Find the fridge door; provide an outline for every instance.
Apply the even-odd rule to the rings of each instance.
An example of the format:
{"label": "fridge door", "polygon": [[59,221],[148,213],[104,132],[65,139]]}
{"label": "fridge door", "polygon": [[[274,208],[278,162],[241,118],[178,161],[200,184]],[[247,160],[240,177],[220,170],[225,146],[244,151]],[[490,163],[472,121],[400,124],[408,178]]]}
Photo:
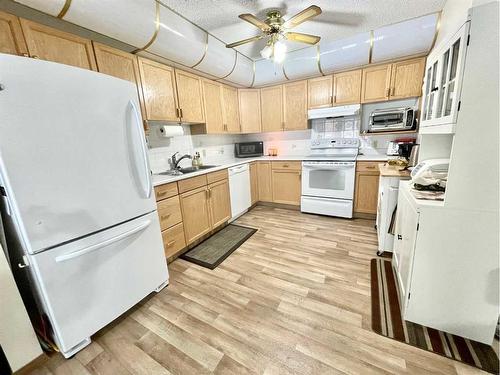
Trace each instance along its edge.
{"label": "fridge door", "polygon": [[119,316],[161,285],[168,281],[168,274],[157,213],[154,212],[126,223],[56,248],[30,256],[30,264],[40,294],[45,304],[44,308],[49,317],[55,333],[55,340],[64,355],[72,353],[72,349],[88,339],[93,334]]}
{"label": "fridge door", "polygon": [[118,224],[152,211],[156,208],[152,193],[151,176],[135,87],[132,83],[92,71],[40,60],[0,54],[0,163],[0,182],[5,188],[10,210],[14,216],[28,253],[35,253]]}

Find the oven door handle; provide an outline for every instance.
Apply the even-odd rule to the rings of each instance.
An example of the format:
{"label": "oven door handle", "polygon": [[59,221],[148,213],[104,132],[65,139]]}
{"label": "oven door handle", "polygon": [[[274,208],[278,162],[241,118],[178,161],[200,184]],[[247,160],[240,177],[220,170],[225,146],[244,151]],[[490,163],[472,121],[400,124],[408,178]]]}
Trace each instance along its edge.
{"label": "oven door handle", "polygon": [[339,165],[335,166],[321,165],[313,165],[315,166],[309,165],[303,165],[303,167],[312,170],[340,170],[353,169],[356,167],[353,165]]}

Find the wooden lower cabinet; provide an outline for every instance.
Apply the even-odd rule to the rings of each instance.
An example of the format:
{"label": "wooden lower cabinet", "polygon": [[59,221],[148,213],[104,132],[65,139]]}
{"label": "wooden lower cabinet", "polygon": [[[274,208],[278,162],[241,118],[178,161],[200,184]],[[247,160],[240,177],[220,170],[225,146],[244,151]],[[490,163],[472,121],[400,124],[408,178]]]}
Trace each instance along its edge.
{"label": "wooden lower cabinet", "polygon": [[250,168],[250,172],[251,194],[251,203],[252,205],[258,202],[259,198],[259,188],[258,177],[259,179],[258,170],[258,164],[256,163],[250,163],[249,170]]}
{"label": "wooden lower cabinet", "polygon": [[189,244],[193,242],[210,232],[211,228],[210,211],[208,198],[209,192],[206,186],[202,186],[193,190],[180,194],[180,201],[182,212],[185,236],[187,244]]}
{"label": "wooden lower cabinet", "polygon": [[184,227],[182,222],[170,228],[162,231],[162,236],[164,248],[165,255],[167,259],[173,256],[186,247],[186,243],[184,233]]}
{"label": "wooden lower cabinet", "polygon": [[271,162],[260,162],[256,165],[258,165],[258,200],[265,202],[272,202],[273,198],[272,193],[272,185],[271,166]]}
{"label": "wooden lower cabinet", "polygon": [[375,215],[377,211],[379,177],[378,162],[358,162],[356,168],[355,196],[354,199],[354,213],[369,214]]}
{"label": "wooden lower cabinet", "polygon": [[160,224],[161,229],[164,230],[172,226],[182,222],[182,215],[178,195],[170,198],[157,202],[157,207]]}
{"label": "wooden lower cabinet", "polygon": [[214,229],[227,221],[231,218],[231,209],[230,198],[229,183],[227,179],[208,185],[209,197],[209,203],[211,224],[211,228]]}
{"label": "wooden lower cabinet", "polygon": [[273,202],[277,203],[293,205],[300,205],[301,195],[301,162],[272,162],[272,194]]}

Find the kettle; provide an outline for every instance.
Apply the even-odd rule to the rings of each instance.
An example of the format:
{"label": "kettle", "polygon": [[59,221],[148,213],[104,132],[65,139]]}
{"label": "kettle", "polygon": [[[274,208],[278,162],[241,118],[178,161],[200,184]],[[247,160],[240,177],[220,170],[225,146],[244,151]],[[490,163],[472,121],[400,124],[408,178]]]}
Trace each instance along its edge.
{"label": "kettle", "polygon": [[417,165],[418,163],[418,159],[419,149],[420,145],[416,144],[412,146],[411,152],[409,158],[409,162],[408,167],[413,167]]}

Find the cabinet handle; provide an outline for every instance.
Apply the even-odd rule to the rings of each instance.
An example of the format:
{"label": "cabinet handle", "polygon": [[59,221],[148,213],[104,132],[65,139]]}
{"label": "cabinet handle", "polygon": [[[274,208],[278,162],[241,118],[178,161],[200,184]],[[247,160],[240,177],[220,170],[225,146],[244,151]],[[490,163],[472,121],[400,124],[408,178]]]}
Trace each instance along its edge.
{"label": "cabinet handle", "polygon": [[285,122],[282,122],[282,129],[284,132],[285,128]]}
{"label": "cabinet handle", "polygon": [[395,94],[395,87],[392,87],[391,92],[391,96],[394,96]]}
{"label": "cabinet handle", "polygon": [[330,97],[330,103],[333,104],[334,102],[334,97],[332,94]]}
{"label": "cabinet handle", "polygon": [[182,118],[183,117],[183,113],[182,108],[179,108],[179,110],[180,116],[178,117]]}
{"label": "cabinet handle", "polygon": [[174,240],[169,242],[165,245],[168,247],[172,245],[176,242],[178,241],[176,240]]}
{"label": "cabinet handle", "polygon": [[397,237],[398,240],[402,240],[402,235],[398,234]]}
{"label": "cabinet handle", "polygon": [[333,95],[332,102],[332,104],[336,103],[336,95]]}
{"label": "cabinet handle", "polygon": [[162,221],[167,219],[172,215],[170,214],[166,214],[168,215],[164,215],[160,216],[160,220],[162,220]]}
{"label": "cabinet handle", "polygon": [[375,169],[375,166],[365,166],[366,169]]}
{"label": "cabinet handle", "polygon": [[390,90],[392,89],[388,88],[387,88],[386,92],[387,90],[386,96],[389,97],[390,95]]}
{"label": "cabinet handle", "polygon": [[39,59],[39,56],[37,55],[33,55],[32,58],[37,59]]}
{"label": "cabinet handle", "polygon": [[165,195],[166,195],[167,192],[160,192],[156,194],[158,196],[156,197],[161,197]]}
{"label": "cabinet handle", "polygon": [[24,57],[28,57],[30,56],[26,53],[25,53],[20,54]]}
{"label": "cabinet handle", "polygon": [[176,117],[179,118],[180,118],[180,115],[179,108],[176,108],[175,111],[176,113]]}

